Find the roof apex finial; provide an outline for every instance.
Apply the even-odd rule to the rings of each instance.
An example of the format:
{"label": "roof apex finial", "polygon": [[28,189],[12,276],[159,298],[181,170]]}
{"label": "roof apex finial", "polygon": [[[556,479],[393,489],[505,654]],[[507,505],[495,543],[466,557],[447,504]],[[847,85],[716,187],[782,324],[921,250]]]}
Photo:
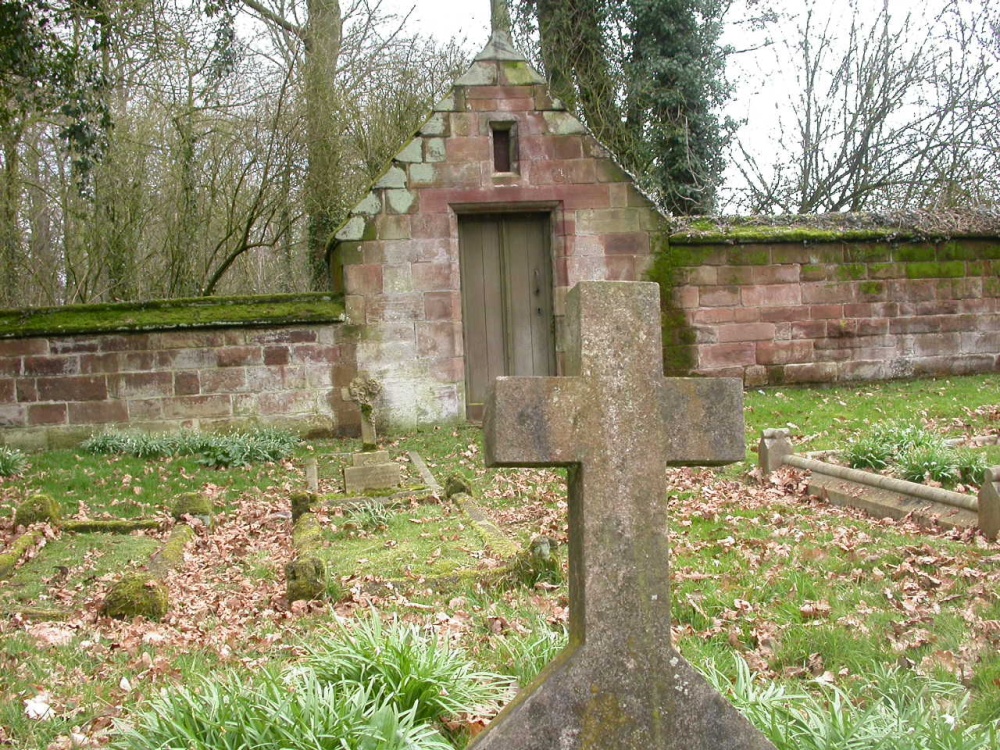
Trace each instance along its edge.
{"label": "roof apex finial", "polygon": [[507,0],[491,0],[491,31],[494,36],[498,34],[504,34],[509,38],[511,33],[512,27],[510,12]]}

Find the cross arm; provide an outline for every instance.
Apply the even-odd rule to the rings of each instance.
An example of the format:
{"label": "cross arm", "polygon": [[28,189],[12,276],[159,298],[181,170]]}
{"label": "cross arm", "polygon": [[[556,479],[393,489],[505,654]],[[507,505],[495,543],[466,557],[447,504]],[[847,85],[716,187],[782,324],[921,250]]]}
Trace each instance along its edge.
{"label": "cross arm", "polygon": [[738,462],[745,459],[745,431],[743,413],[743,393],[741,380],[730,378],[666,378],[661,400],[661,413],[666,427],[667,449],[667,464],[675,466],[696,465],[719,465]]}
{"label": "cross arm", "polygon": [[578,462],[577,448],[579,441],[574,438],[580,405],[586,404],[586,380],[576,377],[498,377],[487,399],[484,418],[485,462],[487,466],[566,466]]}

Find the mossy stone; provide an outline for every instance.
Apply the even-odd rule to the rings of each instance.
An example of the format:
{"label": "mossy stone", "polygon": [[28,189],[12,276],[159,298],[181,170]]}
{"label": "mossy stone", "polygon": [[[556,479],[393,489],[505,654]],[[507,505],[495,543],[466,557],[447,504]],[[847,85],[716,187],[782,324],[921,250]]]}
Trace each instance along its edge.
{"label": "mossy stone", "polygon": [[140,616],[153,621],[160,621],[169,610],[169,595],[166,586],[148,573],[131,573],[126,575],[111,587],[106,596],[102,608],[102,613],[106,616],[123,620],[129,620]]}
{"label": "mossy stone", "polygon": [[58,523],[62,515],[61,507],[57,501],[48,494],[39,493],[27,499],[16,508],[14,518],[15,526],[29,526],[36,523]]}
{"label": "mossy stone", "polygon": [[293,560],[286,564],[285,568],[286,584],[286,595],[289,603],[296,601],[321,599],[326,595],[328,587],[326,567],[325,562],[316,555],[304,555]]}
{"label": "mossy stone", "polygon": [[456,472],[451,474],[446,478],[444,486],[444,493],[446,498],[450,499],[455,495],[463,493],[471,496],[473,494],[471,484],[465,476]]}
{"label": "mossy stone", "polygon": [[313,507],[318,500],[318,496],[314,493],[305,491],[294,492],[290,497],[291,507],[291,514],[293,522],[298,520],[301,516],[312,511]]}
{"label": "mossy stone", "polygon": [[323,539],[323,529],[317,517],[312,512],[302,514],[296,521],[293,528],[293,536],[292,541],[293,547],[300,555],[316,549],[322,545]]}
{"label": "mossy stone", "polygon": [[519,553],[510,565],[510,575],[513,580],[524,585],[533,586],[539,583],[560,584],[563,579],[562,569],[559,558],[556,552],[556,542],[546,536],[536,536],[527,549]]}
{"label": "mossy stone", "polygon": [[194,492],[180,493],[175,497],[170,509],[171,515],[175,520],[181,520],[184,516],[188,516],[211,520],[214,511],[211,499],[200,493]]}

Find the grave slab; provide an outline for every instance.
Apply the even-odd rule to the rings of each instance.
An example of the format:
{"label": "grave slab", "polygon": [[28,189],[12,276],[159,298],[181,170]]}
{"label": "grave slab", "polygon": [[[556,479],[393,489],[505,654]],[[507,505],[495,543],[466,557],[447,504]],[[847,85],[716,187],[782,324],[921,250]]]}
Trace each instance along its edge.
{"label": "grave slab", "polygon": [[477,750],[650,750],[762,750],[774,747],[693,669],[671,646],[665,463],[716,464],[745,457],[741,383],[737,380],[692,381],[663,378],[658,285],[632,282],[581,282],[567,297],[567,377],[498,378],[487,404],[485,420],[486,462],[492,466],[565,466],[569,477],[570,642],[566,650],[492,722],[471,746]]}
{"label": "grave slab", "polygon": [[361,492],[374,489],[389,489],[399,486],[401,476],[400,465],[394,462],[360,466],[345,467],[343,473],[346,493]]}

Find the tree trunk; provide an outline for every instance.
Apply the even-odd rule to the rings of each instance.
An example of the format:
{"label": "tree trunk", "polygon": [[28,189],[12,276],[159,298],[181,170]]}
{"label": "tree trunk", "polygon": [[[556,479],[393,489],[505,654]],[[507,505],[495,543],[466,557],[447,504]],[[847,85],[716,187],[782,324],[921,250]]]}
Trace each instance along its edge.
{"label": "tree trunk", "polygon": [[329,284],[325,251],[346,209],[341,189],[341,120],[336,78],[342,39],[342,19],[338,0],[309,0],[304,81],[308,167],[305,190],[306,208],[309,218],[308,246],[313,289],[324,290]]}

